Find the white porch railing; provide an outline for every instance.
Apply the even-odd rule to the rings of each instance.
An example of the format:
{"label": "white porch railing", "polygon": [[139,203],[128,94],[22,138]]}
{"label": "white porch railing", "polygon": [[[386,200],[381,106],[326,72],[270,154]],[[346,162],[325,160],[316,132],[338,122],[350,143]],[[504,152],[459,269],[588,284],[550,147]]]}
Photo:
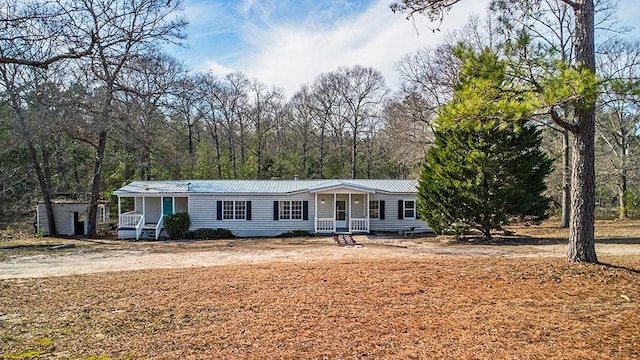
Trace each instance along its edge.
{"label": "white porch railing", "polygon": [[316,218],[315,221],[315,227],[316,233],[334,233],[335,231],[335,219],[333,218]]}
{"label": "white porch railing", "polygon": [[367,218],[353,218],[351,219],[350,220],[350,232],[368,232],[369,230],[369,219]]}
{"label": "white porch railing", "polygon": [[145,221],[144,220],[144,215],[141,215],[139,221],[136,225],[135,230],[136,228],[136,240],[139,240],[140,236],[144,226]]}
{"label": "white porch railing", "polygon": [[120,228],[125,227],[136,227],[140,220],[143,216],[142,214],[139,214],[134,211],[124,213],[119,216],[119,226]]}
{"label": "white porch railing", "polygon": [[158,240],[160,236],[160,234],[163,228],[164,222],[164,214],[163,214],[158,221],[156,225],[155,232],[155,239]]}

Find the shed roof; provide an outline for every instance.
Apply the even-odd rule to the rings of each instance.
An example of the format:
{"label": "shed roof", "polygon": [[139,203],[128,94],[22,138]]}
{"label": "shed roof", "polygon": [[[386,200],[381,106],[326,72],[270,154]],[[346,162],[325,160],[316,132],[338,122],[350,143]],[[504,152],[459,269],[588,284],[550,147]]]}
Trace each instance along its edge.
{"label": "shed roof", "polygon": [[416,193],[417,180],[373,179],[348,179],[344,180],[336,179],[331,180],[325,179],[316,180],[187,180],[165,181],[135,181],[115,191],[114,194],[121,196],[143,194],[232,194],[240,193],[245,194],[282,194],[311,191],[320,193],[324,189],[332,189],[338,187],[356,188],[370,192],[401,193]]}

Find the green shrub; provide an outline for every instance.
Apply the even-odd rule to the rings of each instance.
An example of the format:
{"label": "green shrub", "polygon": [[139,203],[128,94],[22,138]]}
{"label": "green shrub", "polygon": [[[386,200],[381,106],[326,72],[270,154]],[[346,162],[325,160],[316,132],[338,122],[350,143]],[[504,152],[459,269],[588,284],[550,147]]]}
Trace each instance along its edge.
{"label": "green shrub", "polygon": [[227,239],[236,237],[229,229],[221,228],[214,229],[210,228],[200,228],[193,232],[193,239],[206,240]]}
{"label": "green shrub", "polygon": [[304,230],[294,230],[286,232],[285,232],[277,236],[282,238],[293,237],[305,237],[310,235],[310,233],[308,231]]}
{"label": "green shrub", "polygon": [[182,238],[188,230],[191,225],[190,217],[188,213],[175,213],[177,214],[166,215],[164,222],[164,227],[166,231],[171,238]]}

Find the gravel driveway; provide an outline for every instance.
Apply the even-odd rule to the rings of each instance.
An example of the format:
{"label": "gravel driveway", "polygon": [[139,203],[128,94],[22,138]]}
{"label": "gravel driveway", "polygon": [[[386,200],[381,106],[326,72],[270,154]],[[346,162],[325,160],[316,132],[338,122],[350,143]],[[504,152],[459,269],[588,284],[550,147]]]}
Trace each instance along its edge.
{"label": "gravel driveway", "polygon": [[[291,238],[287,239],[243,239],[208,241],[185,241],[129,242],[109,240],[85,240],[49,239],[48,245],[6,247],[0,249],[0,279],[60,276],[104,272],[161,268],[178,268],[249,264],[269,262],[299,262],[362,258],[410,257],[427,259],[434,256],[457,257],[480,256],[515,257],[565,257],[566,245],[561,241],[540,242],[536,241],[494,243],[487,245],[442,242],[434,238],[405,239],[386,236],[361,236],[353,237],[362,246],[350,247],[337,246],[332,237]],[[598,255],[640,255],[640,243],[597,243]],[[68,245],[57,249],[54,245]]]}

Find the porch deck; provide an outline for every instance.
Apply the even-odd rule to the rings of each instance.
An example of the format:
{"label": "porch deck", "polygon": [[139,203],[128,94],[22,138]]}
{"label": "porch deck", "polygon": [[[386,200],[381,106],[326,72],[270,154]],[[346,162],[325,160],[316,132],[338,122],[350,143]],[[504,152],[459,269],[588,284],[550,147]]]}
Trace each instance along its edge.
{"label": "porch deck", "polygon": [[118,228],[118,239],[130,239],[134,238],[138,240],[141,238],[145,238],[158,240],[164,228],[164,216],[163,214],[156,223],[145,221],[145,215],[134,211],[130,211],[119,215]]}

